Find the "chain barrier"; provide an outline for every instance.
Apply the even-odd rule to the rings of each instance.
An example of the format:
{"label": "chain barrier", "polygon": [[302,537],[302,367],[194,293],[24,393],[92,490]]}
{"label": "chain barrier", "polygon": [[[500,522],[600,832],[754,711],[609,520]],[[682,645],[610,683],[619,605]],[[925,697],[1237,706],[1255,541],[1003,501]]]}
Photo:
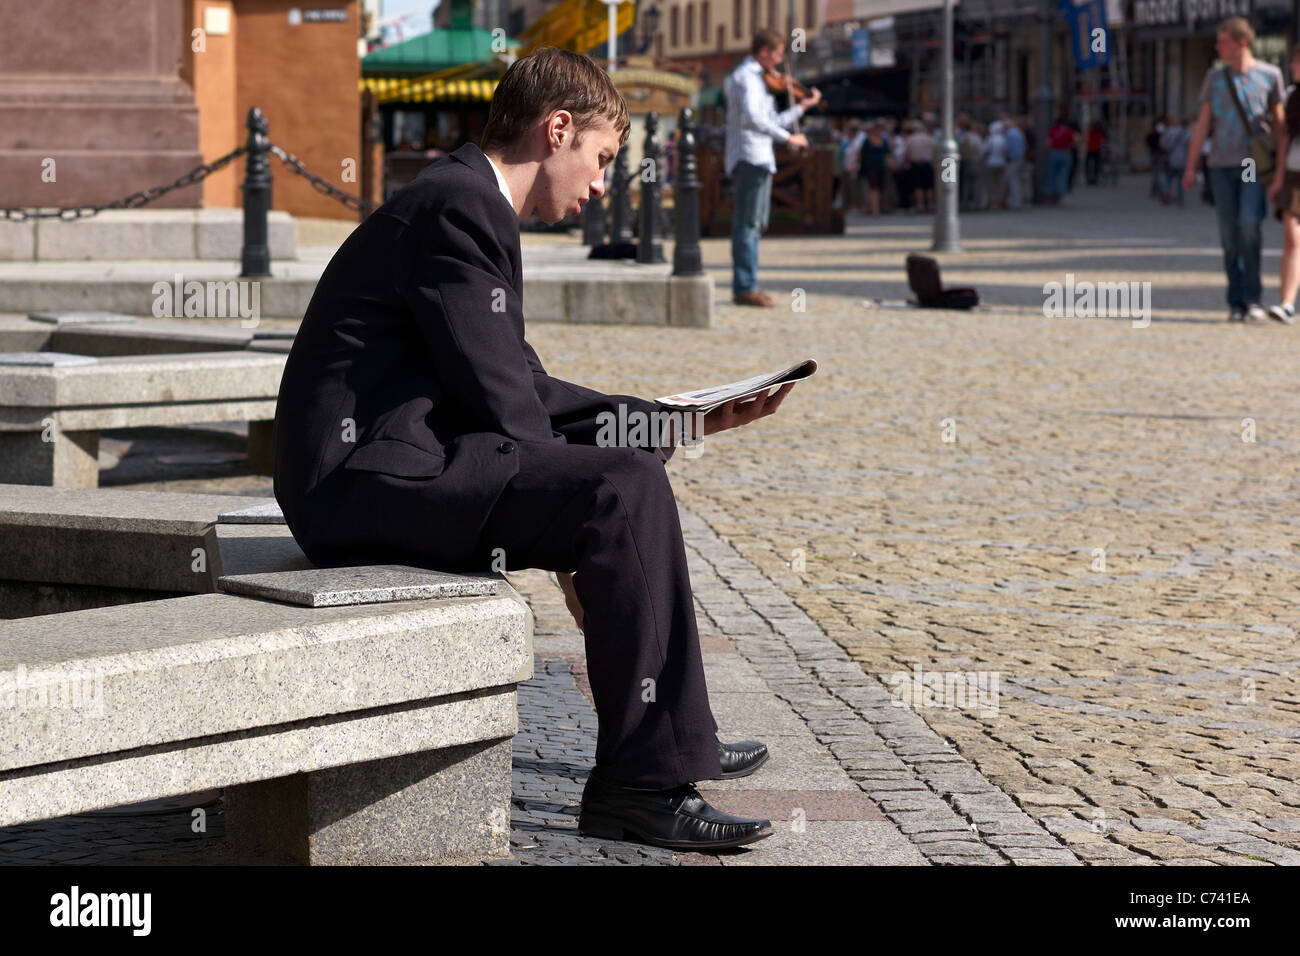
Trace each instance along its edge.
{"label": "chain barrier", "polygon": [[[55,219],[73,221],[88,218],[106,210],[131,209],[143,206],[174,190],[196,184],[248,152],[247,146],[240,146],[210,163],[202,163],[180,177],[171,184],[137,192],[108,204],[67,207],[0,208],[0,221],[22,221],[40,219]],[[272,143],[268,151],[273,154],[291,171],[306,178],[316,190],[359,212],[369,212],[376,208],[378,204],[336,189],[328,181],[309,172],[297,157]]]}
{"label": "chain barrier", "polygon": [[359,212],[368,212],[378,208],[378,204],[342,191],[334,187],[326,180],[309,172],[298,158],[275,144],[271,144],[268,151],[273,154],[291,171],[306,178],[316,190]]}
{"label": "chain barrier", "polygon": [[227,165],[236,158],[247,152],[246,146],[240,146],[210,163],[202,163],[180,177],[169,185],[143,190],[108,204],[58,208],[37,207],[31,208],[0,208],[0,219],[8,221],[21,221],[37,219],[56,219],[72,221],[88,218],[106,210],[138,208],[174,190],[196,184]]}

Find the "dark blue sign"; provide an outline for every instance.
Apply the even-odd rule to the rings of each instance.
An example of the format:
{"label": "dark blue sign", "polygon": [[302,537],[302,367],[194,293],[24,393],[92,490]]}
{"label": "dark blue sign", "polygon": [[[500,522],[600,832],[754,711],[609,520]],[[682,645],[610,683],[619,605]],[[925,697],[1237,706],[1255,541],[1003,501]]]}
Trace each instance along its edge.
{"label": "dark blue sign", "polygon": [[870,44],[869,31],[865,29],[854,29],[851,34],[851,41],[852,63],[853,67],[868,67],[870,62]]}
{"label": "dark blue sign", "polygon": [[1077,70],[1107,66],[1110,61],[1111,36],[1106,23],[1106,0],[1058,0],[1058,9],[1063,12],[1070,26],[1072,47]]}

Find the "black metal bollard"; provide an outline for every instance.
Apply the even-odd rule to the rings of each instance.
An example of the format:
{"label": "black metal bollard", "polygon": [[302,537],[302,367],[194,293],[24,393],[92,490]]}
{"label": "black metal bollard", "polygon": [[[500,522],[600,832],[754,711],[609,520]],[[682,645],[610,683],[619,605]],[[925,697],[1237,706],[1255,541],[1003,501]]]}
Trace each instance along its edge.
{"label": "black metal bollard", "polygon": [[246,143],[246,175],[243,185],[243,237],[241,278],[270,277],[270,254],[268,242],[268,214],[270,210],[272,181],[268,155],[269,146],[268,123],[258,107],[252,107],[247,116],[248,137]]}
{"label": "black metal bollard", "polygon": [[629,175],[628,174],[628,146],[625,142],[616,155],[611,185],[611,197],[613,217],[611,243],[618,244],[631,243],[633,238]]}
{"label": "black metal bollard", "polygon": [[602,197],[593,194],[584,206],[583,217],[583,245],[595,247],[603,244],[605,237],[605,223]]}
{"label": "black metal bollard", "polygon": [[694,276],[703,274],[700,244],[699,182],[696,169],[695,138],[692,109],[685,107],[680,111],[674,189],[676,221],[676,234],[672,276]]}
{"label": "black metal bollard", "polygon": [[662,237],[660,233],[661,195],[659,180],[662,158],[662,150],[658,140],[658,113],[651,112],[646,115],[646,136],[643,149],[644,158],[649,161],[648,178],[643,168],[640,186],[640,232],[637,255],[638,263],[660,263],[666,261],[663,252]]}

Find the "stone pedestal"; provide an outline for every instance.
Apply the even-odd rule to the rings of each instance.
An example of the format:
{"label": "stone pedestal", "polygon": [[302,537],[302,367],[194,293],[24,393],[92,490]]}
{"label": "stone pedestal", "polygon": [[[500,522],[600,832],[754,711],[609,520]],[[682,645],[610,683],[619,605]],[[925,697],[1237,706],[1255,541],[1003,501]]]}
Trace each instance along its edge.
{"label": "stone pedestal", "polygon": [[[6,5],[0,39],[0,207],[102,205],[143,189],[169,184],[201,162],[198,137],[198,116],[193,91],[178,75],[187,43],[183,5],[175,0],[43,0],[39,3]],[[153,207],[193,208],[201,204],[199,185],[173,191],[152,203]]]}
{"label": "stone pedestal", "polygon": [[339,767],[228,788],[224,795],[228,838],[237,853],[251,861],[327,865],[439,864],[474,861],[485,856],[509,856],[511,777],[511,740],[506,738]]}

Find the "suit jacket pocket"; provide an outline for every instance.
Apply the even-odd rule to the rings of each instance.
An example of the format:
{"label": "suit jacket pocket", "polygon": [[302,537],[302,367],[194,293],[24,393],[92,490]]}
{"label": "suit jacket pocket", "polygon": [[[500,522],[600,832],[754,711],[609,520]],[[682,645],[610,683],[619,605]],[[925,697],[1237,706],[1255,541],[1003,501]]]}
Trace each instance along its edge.
{"label": "suit jacket pocket", "polygon": [[359,446],[345,461],[343,468],[370,471],[401,477],[417,478],[438,476],[444,471],[446,457],[440,452],[425,449],[399,439],[375,439]]}

